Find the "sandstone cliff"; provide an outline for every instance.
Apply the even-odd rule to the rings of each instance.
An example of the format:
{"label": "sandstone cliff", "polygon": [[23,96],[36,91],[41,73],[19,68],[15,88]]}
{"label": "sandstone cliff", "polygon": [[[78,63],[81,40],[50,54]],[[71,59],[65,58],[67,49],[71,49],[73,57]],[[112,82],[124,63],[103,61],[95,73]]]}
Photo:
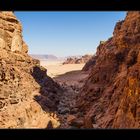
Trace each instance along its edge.
{"label": "sandstone cliff", "polygon": [[140,100],[139,102],[140,96],[140,12],[138,11],[136,12],[128,12],[125,19],[117,23],[113,33],[113,37],[98,46],[96,54],[96,60],[93,65],[88,78],[85,82],[85,84],[81,91],[81,93],[77,100],[77,105],[79,113],[77,115],[77,122],[79,119],[83,121],[82,127],[87,128],[140,128]]}
{"label": "sandstone cliff", "polygon": [[28,46],[26,44],[23,40],[22,35],[22,27],[20,22],[16,18],[13,12],[0,12],[0,128],[46,128],[48,123],[48,122],[52,121],[52,127],[59,127],[59,121],[55,113],[55,120],[52,116],[50,112],[54,112],[57,108],[59,92],[61,92],[60,86],[56,83],[49,77],[46,74],[46,69],[40,66],[40,64],[38,60],[32,58],[27,54],[28,50]]}
{"label": "sandstone cliff", "polygon": [[0,48],[5,48],[6,50],[17,51],[23,52],[26,53],[28,52],[28,47],[24,41],[23,42],[22,35],[22,27],[20,22],[18,21],[13,13],[14,12],[4,12],[6,11],[2,12],[1,10],[0,15]]}

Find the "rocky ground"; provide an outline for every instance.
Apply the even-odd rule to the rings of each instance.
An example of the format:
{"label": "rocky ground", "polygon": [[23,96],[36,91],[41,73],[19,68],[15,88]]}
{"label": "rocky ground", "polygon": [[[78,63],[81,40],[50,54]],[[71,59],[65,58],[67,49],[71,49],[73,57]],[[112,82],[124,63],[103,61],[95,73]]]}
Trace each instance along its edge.
{"label": "rocky ground", "polygon": [[78,108],[75,107],[76,101],[80,93],[80,90],[83,85],[86,78],[87,78],[88,74],[87,72],[83,72],[80,70],[76,71],[72,71],[58,76],[53,78],[56,82],[60,84],[63,89],[64,92],[62,94],[59,99],[60,101],[57,107],[58,107],[58,111],[57,109],[59,120],[60,118],[60,127],[58,128],[79,128],[79,125],[82,126],[78,123],[80,122],[76,120],[75,121]]}

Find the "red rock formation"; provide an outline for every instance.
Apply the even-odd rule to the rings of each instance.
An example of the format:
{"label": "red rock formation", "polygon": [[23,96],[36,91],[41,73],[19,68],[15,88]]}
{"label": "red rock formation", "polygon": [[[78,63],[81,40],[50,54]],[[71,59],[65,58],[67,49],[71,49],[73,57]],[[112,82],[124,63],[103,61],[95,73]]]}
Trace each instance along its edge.
{"label": "red rock formation", "polygon": [[73,58],[69,57],[71,58],[66,58],[68,59],[64,62],[62,63],[65,64],[79,64],[86,63],[90,58],[91,60],[92,55],[85,55],[79,58],[75,58],[77,57]]}
{"label": "red rock formation", "polygon": [[84,86],[81,91],[81,93],[77,101],[77,107],[79,108],[77,117],[83,119],[84,123],[82,127],[87,128],[140,128],[140,100],[139,102],[140,94],[140,12],[138,11],[136,12],[128,12],[124,20],[117,23],[114,30],[113,37],[98,46],[96,56],[96,61],[94,65]]}

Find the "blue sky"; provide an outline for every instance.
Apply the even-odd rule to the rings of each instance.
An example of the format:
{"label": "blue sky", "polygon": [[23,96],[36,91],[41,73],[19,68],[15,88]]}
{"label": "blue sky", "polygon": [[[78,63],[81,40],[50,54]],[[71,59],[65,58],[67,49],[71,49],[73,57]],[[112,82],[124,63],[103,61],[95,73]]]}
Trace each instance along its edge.
{"label": "blue sky", "polygon": [[63,56],[77,55],[92,54],[96,52],[96,49],[99,44],[100,40],[107,40],[110,36],[111,38],[116,22],[125,18],[126,12],[121,11],[121,12],[115,11],[117,12],[61,12],[29,12],[25,11],[27,12],[15,12],[16,17],[21,21],[23,28],[23,37],[26,43],[28,44],[29,48],[29,53],[32,54],[52,54],[58,56],[58,57]]}

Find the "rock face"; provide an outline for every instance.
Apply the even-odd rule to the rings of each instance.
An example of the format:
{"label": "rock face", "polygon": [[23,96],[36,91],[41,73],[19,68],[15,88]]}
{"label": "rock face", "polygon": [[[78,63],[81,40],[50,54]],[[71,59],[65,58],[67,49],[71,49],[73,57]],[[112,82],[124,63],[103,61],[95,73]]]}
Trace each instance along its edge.
{"label": "rock face", "polygon": [[28,51],[27,46],[23,40],[22,37],[22,27],[20,22],[18,21],[13,13],[14,12],[2,12],[1,10],[0,15],[0,41],[1,43],[0,48],[6,48],[8,50],[15,51],[19,51],[25,53],[29,52]]}
{"label": "rock face", "polygon": [[21,53],[22,49],[22,45],[23,47],[21,33],[17,30],[15,29],[14,33],[13,34],[12,42],[11,47],[11,51],[20,51]]}
{"label": "rock face", "polygon": [[83,87],[80,95],[77,100],[77,105],[78,109],[77,120],[82,117],[84,124],[80,127],[89,128],[140,128],[140,12],[138,11],[136,12],[128,12],[125,19],[117,23],[113,33],[113,37],[106,41],[100,44],[97,49],[96,56],[96,60],[93,65],[88,78]]}
{"label": "rock face", "polygon": [[52,80],[51,78],[46,75],[46,69],[40,66],[39,61],[30,57],[27,53],[28,51],[28,47],[25,43],[22,38],[22,29],[21,25],[12,12],[0,12],[0,128],[46,128],[48,123],[48,122],[52,121],[52,126],[55,127],[59,126],[59,122],[57,117],[54,119],[51,117],[49,111],[54,112],[57,108],[58,100],[58,96],[60,96],[61,89],[59,85]]}
{"label": "rock face", "polygon": [[93,55],[86,63],[83,68],[82,71],[90,71],[96,62],[96,55]]}
{"label": "rock face", "polygon": [[75,58],[77,57],[73,58],[69,57],[71,58],[66,58],[68,59],[64,62],[62,63],[65,64],[79,64],[86,63],[90,58],[91,60],[92,55],[85,55],[79,58]]}

